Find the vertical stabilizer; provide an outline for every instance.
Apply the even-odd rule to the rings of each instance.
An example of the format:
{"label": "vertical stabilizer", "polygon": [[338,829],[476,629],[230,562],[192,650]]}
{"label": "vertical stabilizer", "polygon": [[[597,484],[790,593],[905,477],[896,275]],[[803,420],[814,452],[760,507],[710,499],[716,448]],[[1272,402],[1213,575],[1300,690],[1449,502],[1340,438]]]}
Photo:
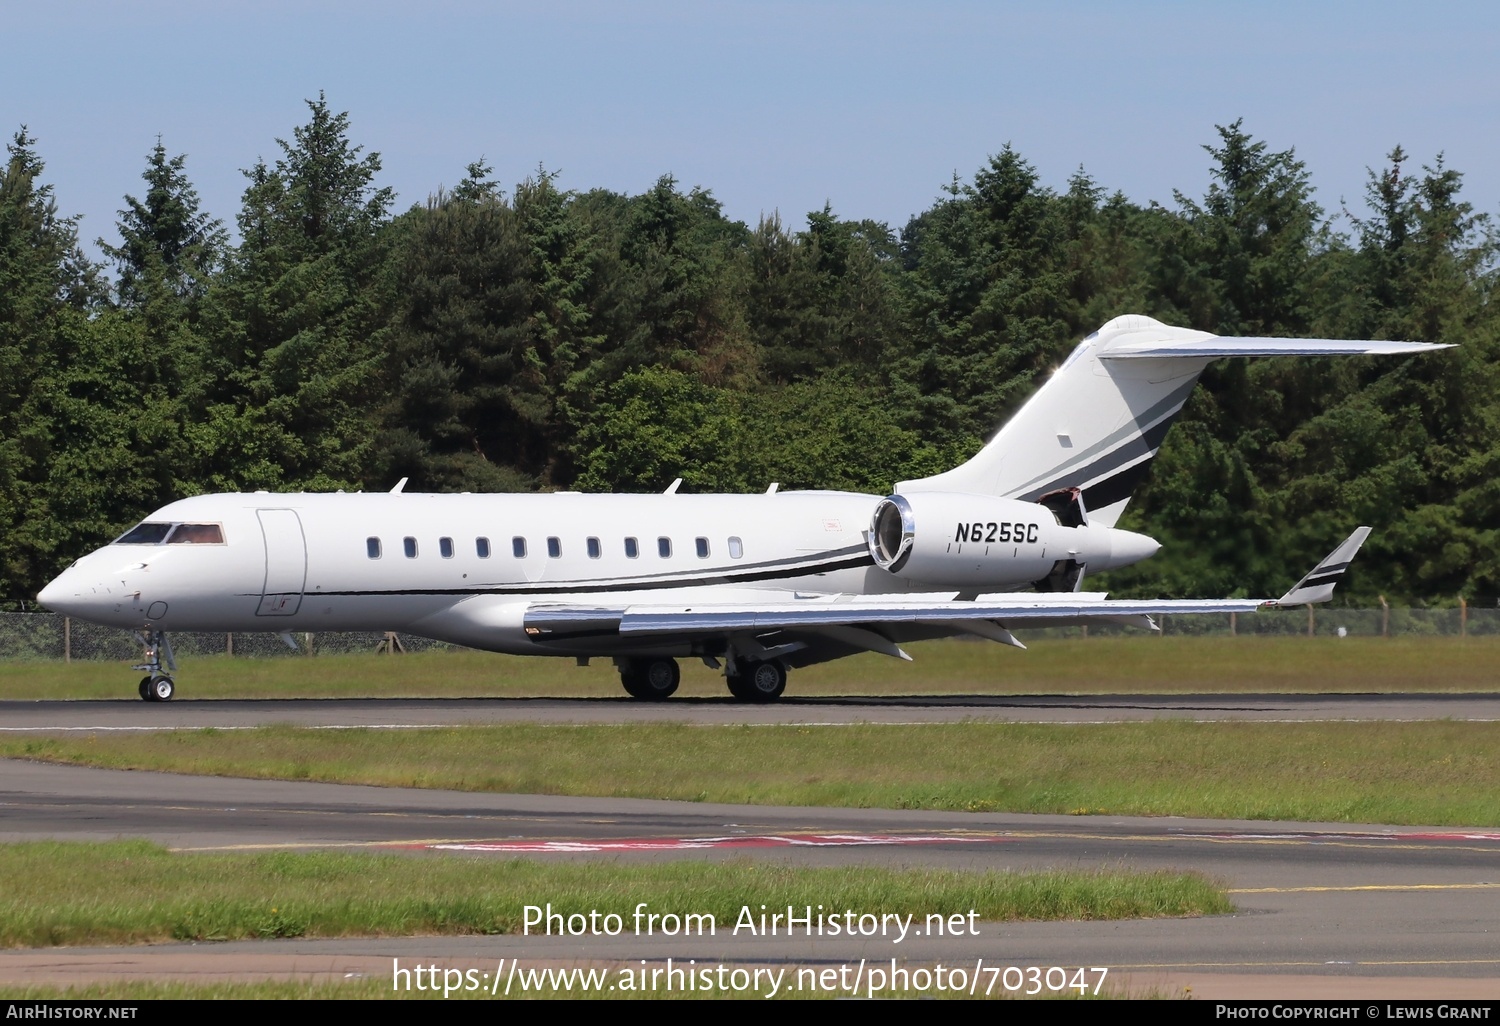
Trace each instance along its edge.
{"label": "vertical stabilizer", "polygon": [[1118,316],[1082,341],[1045,383],[973,458],[956,468],[935,476],[897,484],[896,492],[943,491],[990,495],[1033,501],[1060,489],[1080,489],[1090,524],[1114,527],[1204,370],[1215,359],[1238,356],[1399,354],[1447,347],[1428,343],[1229,337],[1169,326],[1143,315]]}

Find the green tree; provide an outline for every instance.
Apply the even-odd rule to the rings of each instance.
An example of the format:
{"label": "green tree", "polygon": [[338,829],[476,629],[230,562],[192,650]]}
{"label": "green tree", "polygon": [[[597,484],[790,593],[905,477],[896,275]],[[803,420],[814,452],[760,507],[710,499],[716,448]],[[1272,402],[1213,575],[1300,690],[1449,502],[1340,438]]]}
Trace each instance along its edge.
{"label": "green tree", "polygon": [[45,166],[35,148],[35,140],[23,126],[7,146],[7,158],[0,184],[0,600],[15,602],[32,596],[63,559],[72,527],[51,514],[53,497],[47,482],[57,445],[52,410],[62,368],[75,361],[89,331],[88,314],[103,300],[98,270],[82,255],[77,242],[77,219],[59,215],[50,184],[39,181]]}
{"label": "green tree", "polygon": [[808,229],[791,235],[776,216],[763,218],[748,240],[746,311],[747,326],[760,351],[758,363],[763,380],[777,385],[816,376],[835,366],[853,366],[874,375],[879,371],[891,341],[900,335],[902,327],[895,266],[896,241],[886,225],[869,221],[841,221],[826,207],[808,214]]}
{"label": "green tree", "polygon": [[903,281],[911,318],[910,341],[892,373],[892,384],[904,389],[903,400],[919,407],[916,422],[928,437],[944,443],[970,443],[993,430],[1001,415],[1028,396],[1040,374],[1074,341],[1069,321],[1071,272],[1066,262],[1064,228],[1054,194],[1040,185],[1035,169],[1008,145],[966,186],[955,180],[944,199],[909,225],[904,233],[903,248],[910,269]]}
{"label": "green tree", "polygon": [[575,486],[587,491],[661,492],[679,476],[690,491],[742,491],[747,487],[742,475],[743,429],[729,392],[699,383],[692,375],[672,368],[646,367],[629,372],[606,388],[593,409],[591,419],[580,427],[578,445],[582,469]]}
{"label": "green tree", "polygon": [[380,338],[388,366],[390,403],[368,479],[372,483],[410,475],[414,488],[438,490],[511,490],[522,485],[528,431],[551,410],[543,406],[540,418],[532,417],[528,355],[533,334],[533,285],[528,241],[516,211],[488,190],[461,190],[463,194],[440,194],[397,219],[390,263],[396,306],[392,323]]}
{"label": "green tree", "polygon": [[145,308],[161,293],[181,301],[202,299],[223,260],[228,237],[221,223],[201,210],[198,195],[185,173],[186,154],[169,158],[159,139],[149,156],[143,178],[148,186],[144,199],[126,195],[126,208],[120,211],[117,227],[122,242],[117,247],[99,239],[100,249],[115,263],[118,276],[116,291],[123,306]]}
{"label": "green tree", "polygon": [[[350,142],[348,113],[334,114],[322,96],[308,103],[310,120],[294,131],[293,141],[276,140],[282,152],[273,167],[262,161],[244,173],[249,180],[238,219],[242,242],[226,273],[220,299],[229,319],[218,337],[224,389],[217,397],[226,407],[210,418],[236,438],[257,437],[256,473],[243,484],[325,488],[355,485],[370,462],[383,359],[372,340],[386,315],[387,301],[379,289],[391,189],[374,186],[381,159]],[[221,478],[239,475],[233,461],[214,468]]]}

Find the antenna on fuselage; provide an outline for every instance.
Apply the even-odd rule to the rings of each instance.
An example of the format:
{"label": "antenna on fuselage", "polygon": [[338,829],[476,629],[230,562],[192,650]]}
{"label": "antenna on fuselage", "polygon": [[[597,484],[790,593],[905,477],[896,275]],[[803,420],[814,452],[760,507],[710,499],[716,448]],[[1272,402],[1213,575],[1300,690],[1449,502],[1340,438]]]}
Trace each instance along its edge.
{"label": "antenna on fuselage", "polygon": [[390,491],[390,494],[397,494],[402,493],[409,479],[408,477],[402,477]]}
{"label": "antenna on fuselage", "polygon": [[683,479],[678,477],[665,489],[663,493],[668,495],[675,494],[682,483]]}

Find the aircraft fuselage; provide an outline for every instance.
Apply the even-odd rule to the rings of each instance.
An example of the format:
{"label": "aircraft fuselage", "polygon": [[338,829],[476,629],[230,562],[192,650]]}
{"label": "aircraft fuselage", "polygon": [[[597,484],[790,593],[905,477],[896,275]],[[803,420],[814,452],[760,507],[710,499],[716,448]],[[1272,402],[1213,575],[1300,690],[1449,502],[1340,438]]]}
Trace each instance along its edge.
{"label": "aircraft fuselage", "polygon": [[1062,528],[1050,510],[1037,504],[985,498],[976,517],[956,514],[922,524],[933,542],[953,554],[949,580],[913,580],[877,567],[867,539],[880,496],[842,492],[788,492],[755,495],[431,494],[350,493],[205,495],[174,502],[151,515],[134,531],[77,561],[46,588],[39,599],[49,608],[116,627],[165,631],[401,631],[498,652],[600,654],[593,643],[540,647],[521,622],[528,606],[549,602],[642,603],[669,591],[673,602],[798,593],[872,595],[982,586],[986,592],[1026,587],[1078,550],[1081,537],[1106,546],[1110,538],[1149,541],[1125,531]]}

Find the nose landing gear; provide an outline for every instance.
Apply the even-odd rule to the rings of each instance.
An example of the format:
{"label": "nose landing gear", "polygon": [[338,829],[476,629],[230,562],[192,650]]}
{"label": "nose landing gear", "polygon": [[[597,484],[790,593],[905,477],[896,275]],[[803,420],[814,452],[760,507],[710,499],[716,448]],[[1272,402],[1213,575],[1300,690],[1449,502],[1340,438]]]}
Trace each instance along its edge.
{"label": "nose landing gear", "polygon": [[141,698],[147,701],[169,701],[173,696],[175,688],[173,679],[169,676],[162,675],[144,677],[140,682],[138,689]]}
{"label": "nose landing gear", "polygon": [[176,671],[175,658],[165,632],[151,628],[143,634],[137,631],[135,635],[145,649],[143,662],[131,668],[147,672],[148,676],[141,679],[138,689],[139,696],[146,701],[162,702],[171,700],[175,691],[174,682],[168,671]]}

